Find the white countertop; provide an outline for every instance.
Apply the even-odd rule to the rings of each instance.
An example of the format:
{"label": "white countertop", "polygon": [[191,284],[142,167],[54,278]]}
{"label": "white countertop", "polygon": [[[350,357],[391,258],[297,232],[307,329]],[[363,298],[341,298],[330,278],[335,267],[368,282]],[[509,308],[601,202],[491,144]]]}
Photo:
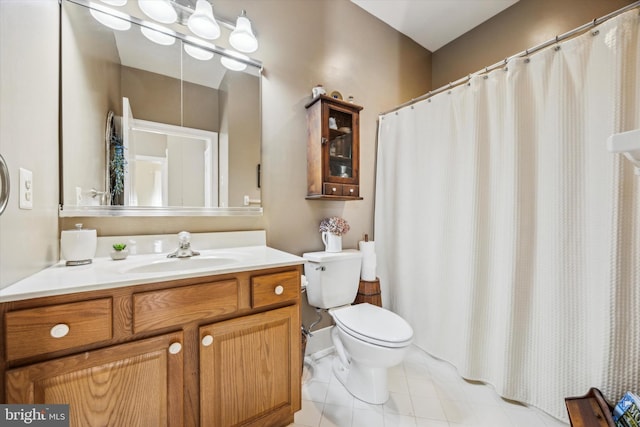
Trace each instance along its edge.
{"label": "white countertop", "polygon": [[[94,257],[92,264],[77,266],[66,266],[64,260],[56,264],[5,288],[0,290],[0,302],[14,301],[32,298],[121,287],[140,284],[212,275],[303,264],[305,260],[300,257],[262,245],[201,250],[199,255],[192,259],[199,259],[219,257],[229,261],[221,265],[213,266],[197,266],[196,268],[184,269],[177,268],[171,271],[133,272],[128,270],[153,264],[167,262],[166,253],[160,254],[131,255],[125,260],[114,261],[109,257]],[[173,259],[177,265],[184,260]]]}

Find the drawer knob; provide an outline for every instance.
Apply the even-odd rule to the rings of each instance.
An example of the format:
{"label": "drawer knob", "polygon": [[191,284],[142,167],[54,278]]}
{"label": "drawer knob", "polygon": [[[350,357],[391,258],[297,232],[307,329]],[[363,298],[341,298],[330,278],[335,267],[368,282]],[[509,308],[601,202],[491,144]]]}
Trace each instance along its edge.
{"label": "drawer knob", "polygon": [[178,342],[173,342],[169,347],[169,353],[172,354],[176,354],[180,352],[182,348],[182,345]]}
{"label": "drawer knob", "polygon": [[202,345],[206,347],[211,345],[213,342],[213,338],[211,335],[207,335],[202,338]]}
{"label": "drawer knob", "polygon": [[332,190],[332,192],[336,192],[337,190],[337,188],[333,187]]}
{"label": "drawer knob", "polygon": [[57,338],[62,338],[68,334],[70,329],[68,325],[63,323],[59,324],[57,324],[51,328],[50,333],[50,335],[54,338],[59,339]]}
{"label": "drawer knob", "polygon": [[275,289],[275,294],[278,295],[282,295],[284,291],[284,287],[281,285],[277,285]]}

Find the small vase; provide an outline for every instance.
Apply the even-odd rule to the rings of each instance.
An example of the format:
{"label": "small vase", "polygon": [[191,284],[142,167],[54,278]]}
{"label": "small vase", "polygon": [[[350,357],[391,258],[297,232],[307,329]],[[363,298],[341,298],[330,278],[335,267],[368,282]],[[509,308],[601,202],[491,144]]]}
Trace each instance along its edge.
{"label": "small vase", "polygon": [[126,249],[118,251],[111,251],[110,255],[113,260],[123,260],[127,258],[128,254],[128,250]]}
{"label": "small vase", "polygon": [[325,252],[342,252],[342,236],[337,235],[329,232],[322,232],[322,240],[325,246]]}

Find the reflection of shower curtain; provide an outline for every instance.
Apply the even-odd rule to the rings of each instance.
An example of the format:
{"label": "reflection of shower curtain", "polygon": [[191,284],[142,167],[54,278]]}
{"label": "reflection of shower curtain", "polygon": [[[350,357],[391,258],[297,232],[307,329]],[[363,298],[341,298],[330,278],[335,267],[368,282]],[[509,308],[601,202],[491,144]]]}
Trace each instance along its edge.
{"label": "reflection of shower curtain", "polygon": [[620,155],[607,152],[606,139],[610,134],[640,127],[640,39],[637,9],[606,22],[591,32],[525,58],[510,60],[506,68],[475,77],[467,84],[380,118],[376,188],[375,235],[384,302],[414,326],[417,346],[454,364],[463,377],[490,382],[502,396],[535,405],[558,417],[566,418],[563,397],[582,394],[595,385],[614,401],[626,390],[640,391],[640,177],[634,177],[632,165]]}

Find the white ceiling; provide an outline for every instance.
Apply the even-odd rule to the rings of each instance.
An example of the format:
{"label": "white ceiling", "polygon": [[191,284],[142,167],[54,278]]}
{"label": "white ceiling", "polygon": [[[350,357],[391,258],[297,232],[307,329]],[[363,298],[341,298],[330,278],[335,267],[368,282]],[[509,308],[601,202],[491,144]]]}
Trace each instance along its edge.
{"label": "white ceiling", "polygon": [[354,3],[400,32],[406,35],[427,49],[433,52],[453,40],[517,2],[519,0],[350,0]]}

